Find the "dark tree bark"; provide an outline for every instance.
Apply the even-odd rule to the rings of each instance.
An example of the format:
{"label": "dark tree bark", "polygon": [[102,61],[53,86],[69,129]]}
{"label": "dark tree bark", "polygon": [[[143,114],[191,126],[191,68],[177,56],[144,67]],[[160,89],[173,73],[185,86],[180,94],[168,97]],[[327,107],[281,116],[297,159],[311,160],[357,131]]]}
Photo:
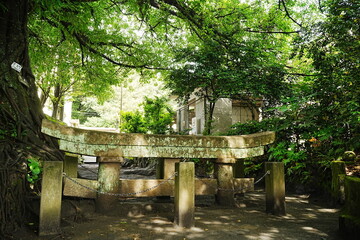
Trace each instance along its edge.
{"label": "dark tree bark", "polygon": [[[26,159],[37,157],[43,160],[62,160],[62,155],[56,146],[56,142],[41,133],[41,122],[44,117],[38,97],[33,75],[31,71],[28,52],[27,29],[27,19],[30,4],[29,0],[2,0],[0,7],[0,185],[0,236],[5,236],[17,226],[23,222],[27,192],[28,189],[25,178],[26,174]],[[15,63],[22,65],[21,71],[14,70],[11,66]]]}

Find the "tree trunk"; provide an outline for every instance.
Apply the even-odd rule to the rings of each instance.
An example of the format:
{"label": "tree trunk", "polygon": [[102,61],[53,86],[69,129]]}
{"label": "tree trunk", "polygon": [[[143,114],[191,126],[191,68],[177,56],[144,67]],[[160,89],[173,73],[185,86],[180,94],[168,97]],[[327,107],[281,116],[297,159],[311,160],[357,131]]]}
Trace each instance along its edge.
{"label": "tree trunk", "polygon": [[208,105],[205,100],[205,109],[206,107],[205,116],[205,123],[204,130],[203,134],[206,135],[210,135],[212,132],[213,125],[212,127],[213,119],[213,117],[216,101],[210,101],[210,99]]}
{"label": "tree trunk", "polygon": [[[42,111],[29,61],[28,49],[27,22],[27,17],[29,10],[29,0],[3,0],[0,6],[0,127],[0,181],[1,185],[0,192],[0,236],[5,236],[17,226],[23,222],[24,218],[25,201],[28,189],[25,180],[27,170],[26,165],[27,159],[36,157],[45,160],[62,160],[62,155],[56,146],[56,142],[41,133],[41,121],[44,116]],[[21,70],[16,70],[10,67],[16,63],[22,66]]]}

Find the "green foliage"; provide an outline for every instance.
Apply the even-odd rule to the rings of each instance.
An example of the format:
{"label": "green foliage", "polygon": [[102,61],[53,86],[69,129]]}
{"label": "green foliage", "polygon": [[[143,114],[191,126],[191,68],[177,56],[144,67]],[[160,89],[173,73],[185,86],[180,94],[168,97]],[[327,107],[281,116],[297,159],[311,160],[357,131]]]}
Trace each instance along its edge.
{"label": "green foliage", "polygon": [[237,123],[232,125],[226,135],[240,135],[251,134],[259,132],[268,131],[276,131],[276,132],[280,131],[285,122],[284,119],[282,119],[274,117],[275,118],[270,118],[264,119],[261,121],[249,121],[245,123]]}
{"label": "green foliage", "polygon": [[38,181],[42,171],[41,163],[39,159],[37,158],[28,158],[27,160],[28,172],[26,176],[27,181],[32,184],[36,183]]}
{"label": "green foliage", "polygon": [[171,124],[173,120],[173,116],[174,112],[171,109],[167,104],[167,99],[163,97],[155,97],[155,99],[152,99],[145,97],[145,102],[143,103],[145,124],[148,131],[154,134],[165,134],[171,132]]}
{"label": "green foliage", "polygon": [[144,114],[143,116],[139,111],[133,112],[121,112],[121,118],[122,120],[120,126],[121,131],[132,133],[143,133],[162,134],[171,133],[171,124],[173,120],[173,112],[167,104],[167,99],[163,97],[156,97],[153,99],[146,97],[144,103],[142,103]]}
{"label": "green foliage", "polygon": [[145,133],[148,131],[147,130],[144,119],[140,112],[138,111],[134,112],[121,112],[121,120],[120,129],[122,132],[129,133]]}

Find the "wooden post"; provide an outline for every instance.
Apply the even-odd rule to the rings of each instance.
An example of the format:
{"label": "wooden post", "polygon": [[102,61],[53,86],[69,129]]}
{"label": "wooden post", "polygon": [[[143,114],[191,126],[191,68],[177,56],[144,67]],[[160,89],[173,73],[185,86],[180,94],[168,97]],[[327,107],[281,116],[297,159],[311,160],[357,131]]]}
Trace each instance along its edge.
{"label": "wooden post", "polygon": [[216,197],[217,203],[221,205],[228,206],[234,206],[235,204],[234,194],[233,173],[233,165],[236,161],[236,159],[234,158],[220,158],[222,159],[217,159],[217,161],[215,164],[215,175],[217,179],[218,183],[218,189]]}
{"label": "wooden post", "polygon": [[42,184],[41,193],[40,208],[39,231],[39,235],[42,236],[58,234],[60,233],[60,226],[62,191],[62,184],[63,162],[61,161],[45,161],[43,167]]}
{"label": "wooden post", "polygon": [[266,212],[271,213],[275,215],[286,215],[285,208],[285,185],[284,168],[284,164],[281,162],[265,162],[265,172],[269,171],[269,174],[265,178],[266,202]]}
{"label": "wooden post", "polygon": [[174,192],[175,198],[175,216],[174,221],[177,226],[186,228],[190,228],[194,226],[195,197],[195,177],[194,162],[179,162],[175,164],[175,171],[177,172],[177,176],[175,178],[175,194]]}
{"label": "wooden post", "polygon": [[245,163],[244,159],[237,159],[233,167],[234,177],[235,178],[244,178],[245,176],[245,166],[244,161]]}
{"label": "wooden post", "polygon": [[78,168],[78,160],[79,156],[75,154],[71,154],[67,153],[65,154],[64,163],[64,171],[66,174],[68,176],[72,178],[77,178]]}
{"label": "wooden post", "polygon": [[120,174],[121,164],[122,158],[116,157],[98,157],[99,164],[98,177],[98,192],[96,200],[96,211],[100,213],[108,213],[112,210],[118,199],[118,196],[112,196],[105,193],[119,193],[120,187]]}

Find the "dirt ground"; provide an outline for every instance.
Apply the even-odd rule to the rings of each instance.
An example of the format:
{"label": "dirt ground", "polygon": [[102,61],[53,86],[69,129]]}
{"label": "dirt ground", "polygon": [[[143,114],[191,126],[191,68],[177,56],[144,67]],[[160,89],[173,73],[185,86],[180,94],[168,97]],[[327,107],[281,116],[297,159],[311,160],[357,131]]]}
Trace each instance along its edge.
{"label": "dirt ground", "polygon": [[94,212],[94,202],[87,200],[66,200],[63,205],[62,234],[49,237],[37,237],[35,228],[26,232],[20,231],[14,239],[23,240],[58,240],[62,239],[81,240],[120,240],[124,239],[136,240],[145,239],[149,240],[172,239],[186,240],[184,239],[231,240],[239,239],[250,240],[291,239],[332,240],[345,239],[340,236],[338,230],[338,209],[330,207],[327,200],[316,198],[306,195],[289,194],[286,198],[286,216],[275,216],[265,213],[265,196],[262,189],[242,196],[237,196],[237,208],[221,207],[215,204],[214,199],[210,197],[197,199],[195,214],[195,227],[188,229],[176,228],[173,223],[173,205],[170,200],[144,199],[120,200],[111,215],[101,215]]}

